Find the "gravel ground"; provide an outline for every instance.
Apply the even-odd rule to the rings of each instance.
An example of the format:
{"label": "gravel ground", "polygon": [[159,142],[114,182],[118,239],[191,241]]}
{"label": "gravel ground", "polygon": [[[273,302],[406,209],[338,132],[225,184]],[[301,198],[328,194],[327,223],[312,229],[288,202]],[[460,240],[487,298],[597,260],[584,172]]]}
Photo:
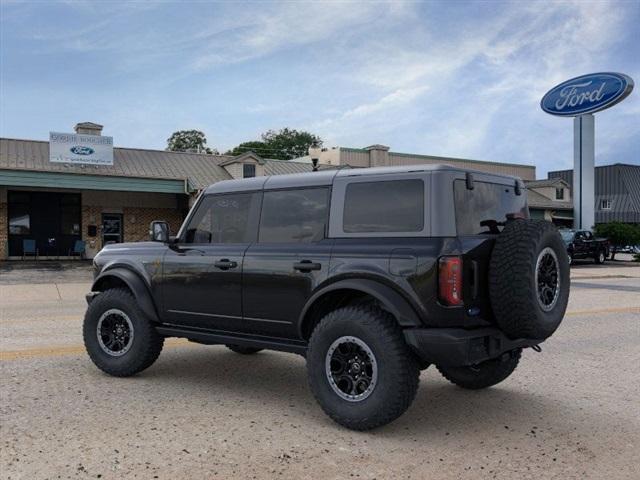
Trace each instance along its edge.
{"label": "gravel ground", "polygon": [[640,372],[640,268],[582,265],[572,269],[572,290],[569,312],[557,335],[544,344],[542,354],[527,350],[516,373],[502,384],[484,391],[468,392],[448,384],[432,367],[423,372],[417,398],[407,413],[392,424],[369,433],[351,432],[334,424],[322,412],[307,387],[304,359],[295,355],[265,351],[253,356],[239,356],[219,346],[207,347],[171,339],[156,364],[135,378],[117,379],[102,374],[90,363],[81,345],[81,321],[88,282],[81,269],[59,281],[25,285],[14,272],[11,281],[0,282],[0,478],[14,479],[75,478],[121,479],[126,478],[300,478],[307,479],[494,478],[635,479],[640,461]]}

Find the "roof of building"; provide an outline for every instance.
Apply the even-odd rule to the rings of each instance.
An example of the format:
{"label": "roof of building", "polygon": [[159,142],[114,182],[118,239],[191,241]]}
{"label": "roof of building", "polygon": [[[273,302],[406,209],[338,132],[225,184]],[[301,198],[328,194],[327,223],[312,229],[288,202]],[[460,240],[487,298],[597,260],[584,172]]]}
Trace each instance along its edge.
{"label": "roof of building", "polygon": [[218,163],[220,166],[224,166],[229,165],[235,163],[242,163],[248,160],[255,160],[258,164],[262,165],[265,163],[265,159],[264,159],[252,151],[248,151],[236,156],[229,156]]}
{"label": "roof of building", "polygon": [[[441,163],[445,163],[453,161],[467,162],[472,163],[492,165],[515,167],[523,167],[535,169],[535,165],[531,165],[515,163],[509,163],[480,160],[476,160],[452,157],[444,157],[431,155],[415,154],[406,153],[391,151],[389,151],[389,155],[403,157],[423,158],[430,161],[440,161]],[[368,152],[367,148],[362,149],[349,147],[339,147],[341,150],[357,152]]]}
{"label": "roof of building", "polygon": [[539,208],[557,210],[573,210],[573,206],[571,202],[554,201],[539,193],[534,190],[527,188],[527,194],[528,206],[531,208]]}
{"label": "roof of building", "polygon": [[525,180],[525,184],[530,188],[554,187],[561,184],[562,186],[569,187],[568,183],[562,179],[557,177],[557,178],[544,179],[538,180]]}
{"label": "roof of building", "polygon": [[[603,223],[613,221],[636,223],[640,222],[640,165],[617,163],[615,164],[595,167],[595,175],[594,182],[596,206],[603,200],[609,200],[611,205],[610,209],[595,208],[595,223]],[[549,179],[559,177],[571,184],[573,180],[573,170],[561,170],[548,172]]]}
{"label": "roof of building", "polygon": [[102,129],[103,127],[104,126],[93,122],[81,122],[76,124],[76,127],[95,128],[97,128]]}
{"label": "roof of building", "polygon": [[66,173],[164,179],[176,179],[187,180],[191,188],[199,190],[215,182],[231,178],[231,175],[218,163],[230,157],[203,154],[132,148],[114,148],[114,164],[96,166],[49,162],[49,142],[45,141],[0,138],[0,169],[23,170]]}
{"label": "roof of building", "polygon": [[[0,169],[66,173],[85,175],[94,175],[162,179],[186,180],[192,190],[201,190],[216,182],[233,179],[231,175],[223,166],[251,158],[264,165],[266,175],[278,175],[311,172],[311,164],[284,160],[265,159],[249,151],[237,157],[226,155],[213,155],[201,153],[158,150],[134,148],[114,148],[114,164],[96,166],[49,162],[49,142],[46,141],[0,138]],[[321,165],[320,170],[337,168],[331,166]]]}

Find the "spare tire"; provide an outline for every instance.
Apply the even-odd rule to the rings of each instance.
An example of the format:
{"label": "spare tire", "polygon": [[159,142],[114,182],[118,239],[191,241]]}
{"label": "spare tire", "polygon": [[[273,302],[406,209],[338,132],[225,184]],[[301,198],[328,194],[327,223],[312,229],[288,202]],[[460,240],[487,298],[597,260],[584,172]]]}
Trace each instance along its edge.
{"label": "spare tire", "polygon": [[565,313],[568,301],[570,286],[569,266],[566,248],[558,231],[549,221],[519,219],[508,222],[496,240],[490,261],[489,274],[489,290],[491,302],[497,325],[510,338],[546,339],[553,334],[560,324]]}

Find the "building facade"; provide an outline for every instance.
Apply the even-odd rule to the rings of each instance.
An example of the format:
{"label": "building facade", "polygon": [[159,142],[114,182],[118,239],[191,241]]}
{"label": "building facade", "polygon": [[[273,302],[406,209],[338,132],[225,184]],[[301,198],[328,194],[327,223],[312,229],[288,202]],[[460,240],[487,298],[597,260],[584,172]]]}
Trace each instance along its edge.
{"label": "building facade", "polygon": [[573,205],[570,184],[559,178],[552,179],[525,181],[527,189],[528,204],[530,212],[531,218],[542,219],[549,221],[560,227],[572,228],[573,224]]}
{"label": "building facade", "polygon": [[[258,176],[309,172],[313,169],[309,157],[288,161],[265,159],[251,152],[238,156],[215,155],[130,148],[113,148],[113,159],[109,164],[87,164],[52,161],[49,141],[0,138],[0,260],[22,258],[24,254],[37,254],[39,258],[65,258],[81,248],[87,258],[91,258],[107,243],[147,240],[149,223],[153,220],[166,220],[173,233],[177,232],[190,207],[204,188],[217,181]],[[525,179],[535,179],[535,167],[531,166],[395,153],[380,144],[362,149],[339,148],[323,151],[324,160],[319,165],[319,169],[444,163],[465,168],[520,176]],[[75,126],[76,134],[101,136],[102,126],[86,121]]]}
{"label": "building facade", "polygon": [[[362,149],[341,147],[323,148],[318,156],[318,165],[361,167],[394,166],[422,165],[427,164],[446,164],[465,169],[472,169],[494,173],[517,176],[525,180],[536,180],[536,166],[528,165],[474,160],[393,152],[388,146],[376,144]],[[303,162],[311,162],[311,158],[307,156],[295,160]]]}
{"label": "building facade", "polygon": [[[595,191],[595,220],[596,224],[615,221],[636,224],[640,223],[640,165],[619,164],[595,167],[594,187]],[[569,185],[573,183],[573,170],[551,171],[548,175],[549,179],[561,179]]]}

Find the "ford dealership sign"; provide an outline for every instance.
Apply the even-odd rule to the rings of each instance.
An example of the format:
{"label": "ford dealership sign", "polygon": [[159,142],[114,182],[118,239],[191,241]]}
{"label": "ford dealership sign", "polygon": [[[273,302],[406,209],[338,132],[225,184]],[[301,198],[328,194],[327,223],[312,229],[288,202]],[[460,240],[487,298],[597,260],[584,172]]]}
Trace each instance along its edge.
{"label": "ford dealership sign", "polygon": [[568,80],[558,85],[547,92],[541,100],[541,108],[549,114],[561,116],[576,116],[596,112],[611,107],[626,98],[632,91],[634,84],[632,79],[625,74],[605,72],[585,75]]}
{"label": "ford dealership sign", "polygon": [[95,150],[90,147],[84,146],[75,146],[70,148],[71,153],[73,153],[77,155],[91,155],[95,153]]}
{"label": "ford dealership sign", "polygon": [[50,162],[58,163],[79,164],[104,165],[113,165],[113,138],[105,136],[50,132],[49,149],[49,158]]}

